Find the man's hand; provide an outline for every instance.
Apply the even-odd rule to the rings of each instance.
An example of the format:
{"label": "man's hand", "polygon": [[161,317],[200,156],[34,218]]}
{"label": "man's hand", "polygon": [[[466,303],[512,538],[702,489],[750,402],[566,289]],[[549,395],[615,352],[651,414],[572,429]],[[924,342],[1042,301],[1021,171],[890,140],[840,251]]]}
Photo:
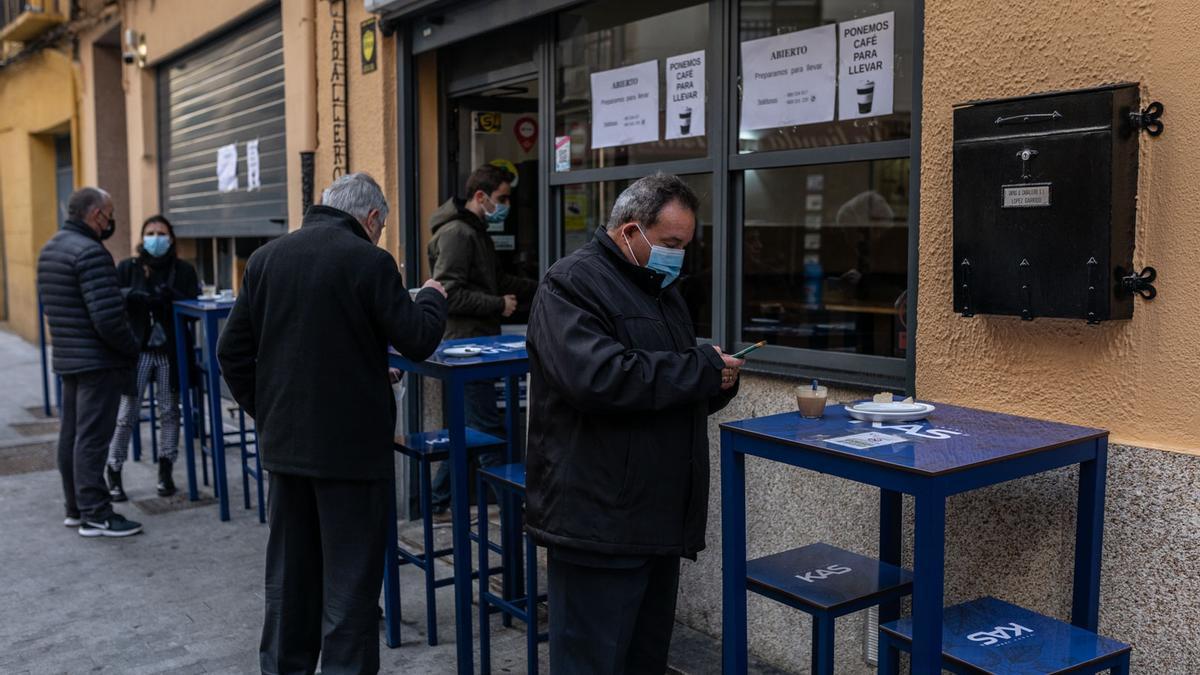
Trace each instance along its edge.
{"label": "man's hand", "polygon": [[439,292],[444,298],[447,297],[447,294],[441,283],[434,279],[429,279],[423,284],[422,288],[432,288]]}
{"label": "man's hand", "polygon": [[389,368],[389,379],[391,384],[395,384],[399,382],[403,375],[403,371],[399,369],[395,368]]}
{"label": "man's hand", "polygon": [[712,345],[713,348],[723,361],[726,367],[722,371],[722,379],[721,390],[728,390],[736,385],[740,374],[740,369],[745,363],[745,359],[740,359],[724,353],[720,346]]}
{"label": "man's hand", "polygon": [[504,304],[504,308],[502,312],[502,317],[510,317],[516,310],[518,302],[515,295],[510,294],[503,296]]}

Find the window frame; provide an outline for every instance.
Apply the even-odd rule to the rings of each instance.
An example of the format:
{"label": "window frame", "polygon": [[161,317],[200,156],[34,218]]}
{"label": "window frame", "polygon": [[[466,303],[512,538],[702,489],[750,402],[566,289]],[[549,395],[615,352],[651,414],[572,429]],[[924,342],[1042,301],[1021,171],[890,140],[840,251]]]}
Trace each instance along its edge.
{"label": "window frame", "polygon": [[636,178],[658,171],[682,174],[711,173],[713,217],[712,342],[733,349],[749,344],[741,340],[742,270],[741,246],[744,223],[744,171],[899,158],[910,159],[908,220],[907,343],[904,358],[787,347],[766,347],[749,358],[746,371],[793,377],[817,377],[833,383],[915,393],[915,382],[920,213],[920,160],[925,0],[913,0],[912,65],[912,102],[910,138],[830,147],[739,153],[740,0],[708,0],[709,39],[706,45],[708,152],[704,157],[558,172],[553,165],[557,109],[558,13],[542,16],[545,28],[537,53],[539,104],[540,179],[539,184],[540,273],[544,274],[563,254],[562,210],[565,186]]}

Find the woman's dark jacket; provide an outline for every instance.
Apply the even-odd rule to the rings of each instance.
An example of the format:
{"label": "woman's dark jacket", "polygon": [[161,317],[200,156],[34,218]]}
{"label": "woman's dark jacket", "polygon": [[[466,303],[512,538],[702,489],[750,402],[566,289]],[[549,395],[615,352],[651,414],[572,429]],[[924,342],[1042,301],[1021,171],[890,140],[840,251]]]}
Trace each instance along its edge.
{"label": "woman's dark jacket", "polygon": [[[140,351],[165,351],[170,361],[172,386],[178,389],[178,369],[173,316],[173,302],[177,300],[194,299],[199,295],[199,281],[195,268],[189,263],[178,258],[173,249],[158,259],[144,253],[121,262],[117,268],[118,282],[126,298],[130,323],[138,342]],[[163,327],[167,340],[163,346],[154,349],[148,346],[154,321]]]}

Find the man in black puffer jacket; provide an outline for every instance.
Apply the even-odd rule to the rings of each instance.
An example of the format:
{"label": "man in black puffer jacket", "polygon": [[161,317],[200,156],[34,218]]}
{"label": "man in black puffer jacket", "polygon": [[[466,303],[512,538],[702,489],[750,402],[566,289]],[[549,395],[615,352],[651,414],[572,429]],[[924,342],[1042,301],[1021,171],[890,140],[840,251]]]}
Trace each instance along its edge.
{"label": "man in black puffer jacket", "polygon": [[43,248],[39,256],[37,276],[38,293],[48,321],[53,345],[53,370],[64,379],[58,459],[66,503],[66,524],[86,537],[123,537],[141,532],[141,525],[113,512],[104,473],[109,443],[114,432],[120,395],[126,389],[138,351],[138,343],[129,324],[124,301],[118,286],[113,258],[101,243],[115,231],[112,201],[106,192],[87,186],[72,194],[68,203],[68,220]]}
{"label": "man in black puffer jacket", "polygon": [[741,361],[710,345],[697,345],[688,310],[676,284],[684,254],[695,233],[698,196],[678,177],[659,174],[635,182],[616,199],[608,224],[589,244],[556,263],[544,277],[532,308],[527,336],[531,373],[527,479],[527,527],[535,539],[548,547],[550,626],[550,669],[552,673],[659,674],[665,672],[674,619],[681,556],[693,559],[704,547],[709,485],[707,418],[735,396]]}

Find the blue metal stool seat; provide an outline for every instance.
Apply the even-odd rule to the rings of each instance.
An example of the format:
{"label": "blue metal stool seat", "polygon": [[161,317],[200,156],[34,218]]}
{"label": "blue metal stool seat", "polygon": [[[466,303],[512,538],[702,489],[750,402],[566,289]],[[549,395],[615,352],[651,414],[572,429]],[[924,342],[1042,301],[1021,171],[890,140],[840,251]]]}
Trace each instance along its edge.
{"label": "blue metal stool seat", "polygon": [[[538,643],[548,639],[548,634],[538,632],[537,604],[547,598],[538,594],[536,545],[531,537],[525,534],[525,588],[523,597],[508,599],[492,593],[489,586],[488,539],[488,520],[486,516],[487,485],[496,490],[499,498],[503,492],[515,498],[512,503],[524,503],[525,491],[525,467],[523,462],[481,469],[478,473],[479,533],[479,560],[480,654],[481,672],[486,675],[490,672],[490,615],[496,611],[527,623],[527,672],[534,675],[538,672]],[[500,498],[501,505],[508,501]]]}
{"label": "blue metal stool seat", "polygon": [[912,592],[912,574],[907,570],[823,543],[816,543],[747,562],[747,589],[811,615],[813,620],[812,672],[817,675],[832,675],[834,662],[834,628],[835,618],[881,604],[896,601]]}
{"label": "blue metal stool seat", "polygon": [[[432,515],[432,462],[448,460],[450,447],[448,431],[444,429],[438,431],[411,433],[396,439],[394,449],[418,462],[419,496],[423,534],[423,552],[417,553],[400,547],[396,537],[388,536],[387,563],[388,567],[410,564],[424,572],[425,582],[428,645],[437,645],[437,631],[436,589],[454,583],[454,577],[436,578],[435,560],[454,553],[453,547],[435,550]],[[467,449],[470,454],[504,447],[505,440],[468,427],[465,431]],[[393,617],[391,608],[385,602],[385,619],[390,626],[399,624],[399,616]],[[481,522],[486,519],[486,508],[481,513]],[[395,508],[391,519],[395,520]],[[394,485],[391,494],[395,497]]]}
{"label": "blue metal stool seat", "polygon": [[[1131,646],[989,596],[944,609],[943,625],[943,668],[954,673],[975,675],[982,674],[1008,675],[1023,674],[1095,673],[1108,670],[1115,675],[1129,674]],[[880,626],[879,675],[898,672],[898,650],[911,650],[912,634],[912,619],[907,617]]]}

